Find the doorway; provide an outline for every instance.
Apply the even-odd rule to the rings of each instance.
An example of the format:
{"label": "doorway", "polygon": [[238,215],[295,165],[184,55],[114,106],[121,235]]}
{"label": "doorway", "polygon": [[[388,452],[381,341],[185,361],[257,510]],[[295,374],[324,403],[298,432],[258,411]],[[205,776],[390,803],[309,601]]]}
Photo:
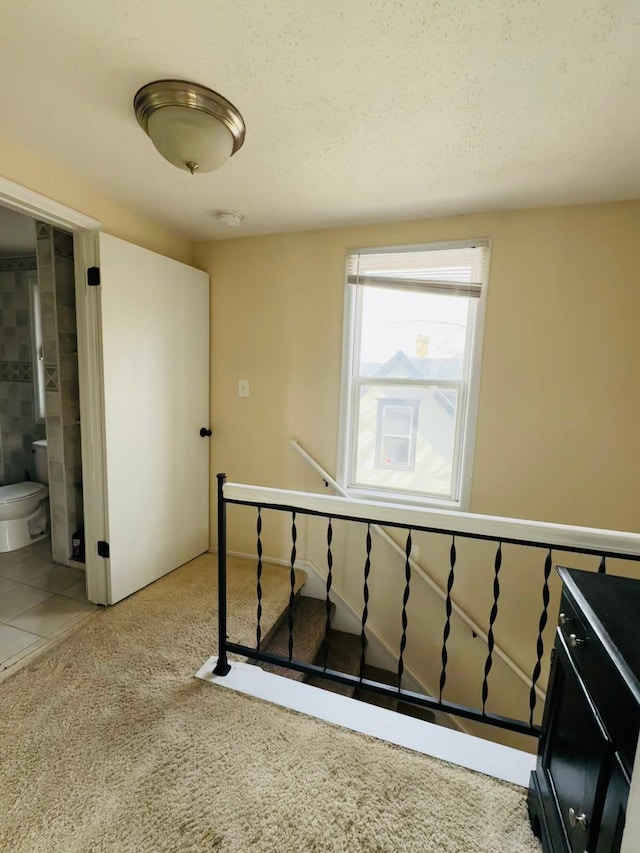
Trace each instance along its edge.
{"label": "doorway", "polygon": [[94,604],[113,604],[209,549],[209,276],[185,264],[101,232],[101,223],[10,181],[0,178],[0,204],[42,223],[43,238],[59,230],[73,236],[79,398],[67,407],[75,412],[79,402],[82,467],[82,508],[84,526],[87,597]]}
{"label": "doorway", "polygon": [[7,668],[95,610],[87,600],[84,543],[80,405],[73,246],[73,234],[8,209],[0,207],[0,593],[0,667]]}

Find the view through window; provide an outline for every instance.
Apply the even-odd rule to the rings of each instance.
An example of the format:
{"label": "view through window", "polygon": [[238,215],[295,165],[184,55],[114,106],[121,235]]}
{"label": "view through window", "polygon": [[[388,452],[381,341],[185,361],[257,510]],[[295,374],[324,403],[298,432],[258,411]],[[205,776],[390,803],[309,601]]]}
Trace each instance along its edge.
{"label": "view through window", "polygon": [[473,352],[487,251],[485,245],[470,244],[448,248],[431,247],[353,253],[349,258],[348,277],[352,307],[349,317],[352,355],[347,380],[349,408],[343,465],[349,489],[453,502],[459,500],[465,448],[474,437],[470,435],[469,406],[473,382],[477,380]]}

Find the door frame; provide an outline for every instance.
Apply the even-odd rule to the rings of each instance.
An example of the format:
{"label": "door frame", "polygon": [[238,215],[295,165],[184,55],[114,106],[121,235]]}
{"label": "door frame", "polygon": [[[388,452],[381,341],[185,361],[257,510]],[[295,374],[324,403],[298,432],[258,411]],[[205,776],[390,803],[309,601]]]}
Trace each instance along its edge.
{"label": "door frame", "polygon": [[102,356],[100,287],[87,287],[87,268],[99,264],[98,236],[103,227],[101,222],[10,180],[0,177],[0,205],[22,214],[73,233],[80,402],[84,517],[86,550],[85,563],[88,600],[98,604],[109,604],[109,559],[98,556],[95,543],[101,540],[109,541],[108,532],[105,456],[103,370]]}

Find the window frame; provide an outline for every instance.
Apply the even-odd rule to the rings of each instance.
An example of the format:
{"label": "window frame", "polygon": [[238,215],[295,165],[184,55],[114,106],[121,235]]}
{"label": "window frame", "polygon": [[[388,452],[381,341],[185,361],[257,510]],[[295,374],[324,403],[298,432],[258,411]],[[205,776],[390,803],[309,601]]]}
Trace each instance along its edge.
{"label": "window frame", "polygon": [[[477,425],[484,330],[492,239],[484,237],[471,239],[390,246],[362,247],[347,249],[345,257],[341,386],[338,445],[337,481],[347,494],[355,498],[412,504],[442,509],[468,511],[470,504]],[[443,498],[405,491],[399,492],[387,489],[353,485],[352,478],[357,437],[354,425],[358,423],[359,387],[361,383],[379,384],[380,380],[374,377],[357,377],[354,362],[355,354],[360,351],[363,285],[348,284],[346,272],[350,256],[357,252],[394,252],[467,248],[481,245],[486,251],[480,297],[469,299],[469,318],[463,366],[463,381],[394,380],[394,384],[417,384],[435,387],[455,386],[458,391],[458,411],[455,446],[457,451],[452,462],[454,473],[453,498]]]}

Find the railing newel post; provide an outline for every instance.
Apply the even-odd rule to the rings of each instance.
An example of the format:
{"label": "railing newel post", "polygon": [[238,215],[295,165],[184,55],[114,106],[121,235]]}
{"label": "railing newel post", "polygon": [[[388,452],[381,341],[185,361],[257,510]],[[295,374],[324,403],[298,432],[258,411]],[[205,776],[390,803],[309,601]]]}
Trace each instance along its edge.
{"label": "railing newel post", "polygon": [[257,541],[256,545],[257,553],[256,578],[256,595],[257,599],[256,618],[256,651],[260,653],[262,637],[261,622],[263,609],[262,606],[262,599],[263,595],[262,588],[262,574],[263,570],[262,557],[263,550],[262,545],[262,518],[261,507],[257,506],[257,513],[256,527]]}
{"label": "railing newel post", "polygon": [[226,595],[226,507],[223,488],[226,480],[226,473],[218,473],[217,478],[217,490],[218,504],[217,508],[218,530],[218,658],[213,673],[218,676],[226,676],[231,669],[227,657],[227,617],[226,608],[227,604]]}

